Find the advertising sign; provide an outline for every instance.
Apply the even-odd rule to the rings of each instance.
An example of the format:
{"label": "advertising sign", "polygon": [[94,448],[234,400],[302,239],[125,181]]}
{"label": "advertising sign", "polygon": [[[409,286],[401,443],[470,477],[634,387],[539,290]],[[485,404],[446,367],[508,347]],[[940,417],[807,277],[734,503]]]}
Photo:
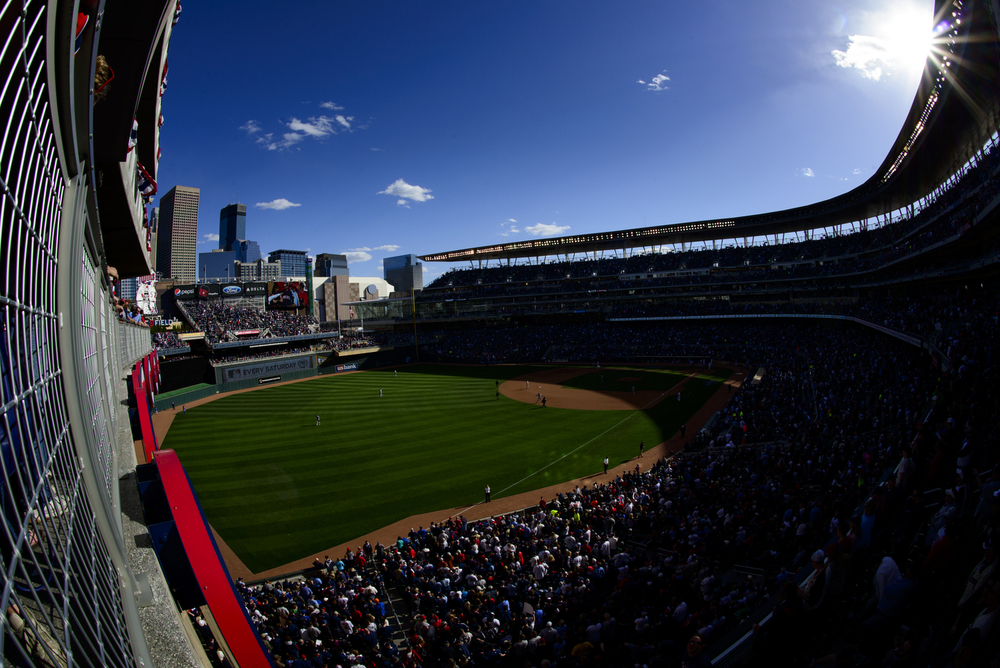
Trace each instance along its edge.
{"label": "advertising sign", "polygon": [[223,369],[223,381],[228,382],[240,380],[257,379],[264,377],[278,375],[284,373],[312,368],[312,359],[308,357],[295,358],[264,362],[233,367]]}
{"label": "advertising sign", "polygon": [[221,286],[221,293],[223,297],[233,297],[242,296],[243,292],[242,286],[238,284],[225,284]]}
{"label": "advertising sign", "polygon": [[336,372],[354,371],[358,369],[357,363],[350,363],[346,364],[335,365]]}
{"label": "advertising sign", "polygon": [[204,291],[203,297],[206,296],[208,297],[217,296],[219,292],[219,288],[218,284],[204,284],[199,286],[200,290]]}
{"label": "advertising sign", "polygon": [[173,293],[175,298],[181,300],[186,300],[195,299],[198,297],[196,285],[179,285],[174,287]]}
{"label": "advertising sign", "polygon": [[243,286],[245,296],[252,297],[259,297],[267,295],[267,283],[245,283]]}

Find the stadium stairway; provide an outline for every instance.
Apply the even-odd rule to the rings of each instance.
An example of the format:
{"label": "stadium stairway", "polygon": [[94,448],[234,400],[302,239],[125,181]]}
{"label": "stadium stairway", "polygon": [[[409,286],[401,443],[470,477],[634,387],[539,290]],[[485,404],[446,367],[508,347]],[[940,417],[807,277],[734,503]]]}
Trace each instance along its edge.
{"label": "stadium stairway", "polygon": [[386,618],[392,628],[392,642],[401,650],[408,649],[408,642],[405,629],[409,627],[411,620],[400,616],[406,609],[406,605],[398,588],[395,584],[390,584],[383,579],[381,571],[376,565],[376,559],[371,559],[366,563],[365,571],[377,584],[382,600],[386,602]]}

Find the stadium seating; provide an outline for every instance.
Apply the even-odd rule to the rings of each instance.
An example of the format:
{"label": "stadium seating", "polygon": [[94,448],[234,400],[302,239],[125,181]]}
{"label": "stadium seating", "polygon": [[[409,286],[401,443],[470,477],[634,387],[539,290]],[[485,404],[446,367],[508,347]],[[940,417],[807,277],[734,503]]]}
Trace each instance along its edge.
{"label": "stadium seating", "polygon": [[[743,328],[734,355],[769,368],[760,385],[745,385],[733,396],[721,420],[690,443],[686,454],[606,484],[572,491],[515,514],[473,523],[460,517],[401,536],[395,545],[358,548],[369,557],[362,568],[353,554],[296,582],[270,583],[242,589],[256,625],[278,659],[293,666],[296,660],[483,665],[531,663],[673,665],[690,635],[698,633],[718,656],[746,635],[765,654],[794,623],[795,641],[782,640],[788,665],[802,665],[829,652],[885,653],[897,627],[934,628],[941,635],[911,637],[912,651],[943,659],[951,649],[943,623],[978,618],[977,604],[957,605],[966,572],[982,559],[1000,527],[995,478],[978,472],[996,468],[1000,451],[994,421],[978,410],[997,377],[987,363],[993,347],[976,345],[998,334],[991,311],[954,308],[950,314],[976,327],[976,335],[953,339],[966,363],[942,375],[919,348],[860,327],[820,329],[806,325]],[[729,326],[608,325],[585,350],[626,340],[645,340],[651,346],[684,334],[709,351],[733,332]],[[482,332],[464,349],[477,362],[486,348],[504,360],[518,348],[537,350],[561,330],[567,342],[582,339],[582,329],[566,326]],[[909,606],[882,621],[870,574],[887,557],[903,572],[908,562],[918,575],[912,583],[896,572],[889,587],[902,581]],[[932,524],[942,480],[963,498],[944,524]],[[915,468],[903,481],[898,473],[902,450],[909,448]],[[983,636],[977,656],[994,656],[1000,646]],[[383,641],[396,630],[409,638],[402,649]],[[937,474],[958,469],[968,482]],[[394,612],[374,599],[395,598]],[[752,624],[767,616],[760,632]]]}

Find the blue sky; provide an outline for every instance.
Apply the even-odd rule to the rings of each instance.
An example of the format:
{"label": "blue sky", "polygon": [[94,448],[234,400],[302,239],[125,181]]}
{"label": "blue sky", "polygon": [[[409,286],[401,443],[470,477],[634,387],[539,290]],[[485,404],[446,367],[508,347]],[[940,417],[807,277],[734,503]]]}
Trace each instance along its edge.
{"label": "blue sky", "polygon": [[[294,2],[277,11],[273,3],[186,0],[171,41],[158,182],[160,195],[175,185],[200,187],[199,252],[217,247],[219,209],[238,199],[248,205],[247,234],[266,252],[280,248],[349,254],[352,276],[382,276],[381,258],[404,253],[421,254],[543,236],[573,234],[757,213],[818,201],[847,191],[866,180],[883,160],[913,100],[933,19],[931,0],[821,3],[774,0],[768,4],[710,0],[680,10],[673,2],[546,1],[509,3],[424,1]],[[448,264],[425,265],[425,282],[449,268]]]}

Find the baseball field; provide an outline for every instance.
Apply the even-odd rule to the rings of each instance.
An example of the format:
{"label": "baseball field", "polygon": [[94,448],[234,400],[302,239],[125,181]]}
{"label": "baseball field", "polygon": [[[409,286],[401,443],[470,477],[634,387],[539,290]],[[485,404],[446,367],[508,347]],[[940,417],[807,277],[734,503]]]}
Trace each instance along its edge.
{"label": "baseball field", "polygon": [[606,456],[613,467],[636,456],[641,441],[651,448],[672,435],[695,414],[731,372],[727,369],[574,368],[543,366],[418,366],[318,377],[308,381],[224,396],[176,415],[160,447],[176,449],[212,526],[250,569],[256,573],[300,559],[415,514],[451,508],[458,513],[483,500],[483,488],[489,483],[495,499],[600,472]]}

